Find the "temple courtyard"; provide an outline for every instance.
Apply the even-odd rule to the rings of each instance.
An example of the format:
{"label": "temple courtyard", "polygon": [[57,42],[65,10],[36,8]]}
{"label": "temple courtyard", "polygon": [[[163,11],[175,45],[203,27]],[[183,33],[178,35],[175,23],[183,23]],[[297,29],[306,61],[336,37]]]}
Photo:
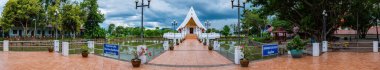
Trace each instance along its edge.
{"label": "temple courtyard", "polygon": [[133,68],[130,62],[118,60],[101,56],[95,55],[90,55],[89,58],[84,58],[78,54],[71,55],[67,57],[63,56],[59,53],[39,52],[17,52],[13,51],[5,52],[0,52],[0,70],[380,70],[380,54],[371,52],[331,52],[325,53],[318,57],[308,56],[304,56],[303,58],[295,59],[288,55],[280,56],[275,58],[264,60],[259,60],[251,62],[247,68],[243,68],[224,57],[218,53],[214,51],[208,51],[207,48],[202,45],[196,40],[189,39],[186,40],[178,46],[176,46],[174,51],[167,51],[145,64],[138,68]]}

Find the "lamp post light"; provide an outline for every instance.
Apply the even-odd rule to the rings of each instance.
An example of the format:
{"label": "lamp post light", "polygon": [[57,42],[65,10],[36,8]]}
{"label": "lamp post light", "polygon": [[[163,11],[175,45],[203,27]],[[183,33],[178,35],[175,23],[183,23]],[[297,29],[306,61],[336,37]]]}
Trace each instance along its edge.
{"label": "lamp post light", "polygon": [[[208,29],[211,24],[210,23],[207,19],[205,22],[206,29]],[[207,36],[206,34],[207,37],[205,38],[209,39],[209,33],[211,32],[210,30],[208,34],[206,30],[206,32]]]}
{"label": "lamp post light", "polygon": [[234,0],[231,0],[231,4],[232,8],[237,7],[238,9],[238,23],[237,27],[238,31],[237,30],[238,36],[238,43],[240,46],[240,41],[241,43],[240,38],[240,8],[241,8],[245,9],[245,5],[247,2],[247,0],[244,0],[242,5],[241,6],[240,0],[236,0],[238,1],[237,5],[234,5]]}
{"label": "lamp post light", "polygon": [[33,19],[34,23],[34,39],[36,36],[36,19]]}
{"label": "lamp post light", "polygon": [[323,34],[323,41],[326,41],[326,34],[327,36],[326,29],[326,19],[328,18],[325,18],[329,15],[326,13],[326,10],[323,10],[322,14],[323,16],[323,32],[322,30]]}
{"label": "lamp post light", "polygon": [[380,21],[378,18],[376,25],[376,31],[377,41],[379,41],[380,40],[379,37],[378,28],[378,24]]}
{"label": "lamp post light", "polygon": [[[377,41],[379,41],[380,40],[379,37],[378,29],[378,25],[380,21],[379,18],[380,20],[380,13],[376,16],[378,16],[376,20],[377,21],[376,24],[376,31]],[[378,12],[380,12],[380,2],[379,4],[378,2],[377,7]]]}
{"label": "lamp post light", "polygon": [[[57,41],[58,34],[57,36],[58,28],[57,24],[53,25],[55,26],[55,38]],[[59,12],[56,8],[56,12],[54,13],[55,17],[55,19],[57,19]],[[50,31],[50,30],[49,29],[49,31]]]}
{"label": "lamp post light", "polygon": [[146,5],[144,4],[144,0],[141,1],[141,5],[138,5],[139,1],[140,0],[135,0],[136,5],[136,9],[138,9],[138,7],[141,7],[141,33],[140,38],[141,36],[141,41],[142,41],[144,45],[145,43],[143,39],[144,33],[143,19],[144,7],[150,8],[150,4],[151,0],[148,0],[148,4]]}
{"label": "lamp post light", "polygon": [[[177,24],[178,24],[176,20],[173,20],[172,24],[173,28],[173,30],[175,30],[175,26],[177,26]],[[176,34],[175,33],[177,32],[172,33],[174,34],[173,40],[175,41],[178,40],[176,38]],[[176,42],[175,45],[180,45],[178,44],[180,43]]]}

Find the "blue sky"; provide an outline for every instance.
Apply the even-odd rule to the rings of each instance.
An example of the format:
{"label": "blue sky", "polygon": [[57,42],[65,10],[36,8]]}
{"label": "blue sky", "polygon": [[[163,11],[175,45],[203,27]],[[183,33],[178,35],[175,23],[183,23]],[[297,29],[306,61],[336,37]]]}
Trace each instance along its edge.
{"label": "blue sky", "polygon": [[[177,20],[179,24],[183,21],[191,6],[195,8],[194,9],[199,18],[203,22],[209,20],[211,24],[210,28],[214,28],[221,29],[224,25],[237,24],[237,8],[231,9],[231,0],[152,0],[150,8],[144,8],[144,26],[151,28],[158,27],[162,28],[166,28],[171,27],[171,23],[173,20]],[[140,26],[141,20],[141,8],[135,10],[135,0],[98,0],[99,8],[100,11],[105,14],[106,19],[102,24],[101,22],[101,27],[107,28],[109,24],[114,24],[118,26],[135,27]],[[3,8],[5,4],[8,0],[0,0],[0,11],[2,12]]]}

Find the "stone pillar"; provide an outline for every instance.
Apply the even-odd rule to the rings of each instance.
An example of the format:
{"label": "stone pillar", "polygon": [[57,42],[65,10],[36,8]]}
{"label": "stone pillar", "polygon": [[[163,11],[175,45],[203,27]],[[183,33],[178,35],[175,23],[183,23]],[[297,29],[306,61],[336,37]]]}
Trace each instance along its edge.
{"label": "stone pillar", "polygon": [[54,40],[54,50],[55,52],[59,52],[60,48],[59,47],[59,40]]}
{"label": "stone pillar", "polygon": [[4,40],[3,43],[3,51],[9,51],[9,40]]}
{"label": "stone pillar", "polygon": [[164,41],[163,46],[164,50],[168,50],[169,46],[169,42],[168,41]]}
{"label": "stone pillar", "polygon": [[173,40],[173,45],[176,45],[177,42],[175,38]]}
{"label": "stone pillar", "polygon": [[213,44],[214,50],[219,50],[220,45],[218,41],[214,41],[214,46]]}
{"label": "stone pillar", "polygon": [[378,52],[379,47],[378,49],[378,43],[380,42],[376,41],[373,41],[373,52]]}
{"label": "stone pillar", "polygon": [[313,43],[313,47],[312,54],[314,56],[319,56],[320,54],[320,52],[319,43]]}
{"label": "stone pillar", "polygon": [[88,43],[89,53],[94,53],[94,48],[95,44],[94,41],[89,41],[88,40],[87,45]]}
{"label": "stone pillar", "polygon": [[242,55],[241,47],[239,46],[235,46],[234,59],[235,64],[240,64],[240,59],[243,58],[243,53]]}
{"label": "stone pillar", "polygon": [[322,44],[322,52],[327,52],[328,50],[328,41],[323,41]]}
{"label": "stone pillar", "polygon": [[209,45],[209,39],[206,39],[206,45]]}
{"label": "stone pillar", "polygon": [[144,63],[142,64],[147,63],[147,57],[148,56],[144,55],[148,53],[145,53],[149,51],[145,49],[147,48],[146,45],[139,45],[137,48],[137,52],[142,52],[144,50],[146,52],[139,56],[139,59],[141,59],[141,63]]}
{"label": "stone pillar", "polygon": [[69,42],[63,42],[62,45],[62,55],[64,56],[68,56],[69,54]]}

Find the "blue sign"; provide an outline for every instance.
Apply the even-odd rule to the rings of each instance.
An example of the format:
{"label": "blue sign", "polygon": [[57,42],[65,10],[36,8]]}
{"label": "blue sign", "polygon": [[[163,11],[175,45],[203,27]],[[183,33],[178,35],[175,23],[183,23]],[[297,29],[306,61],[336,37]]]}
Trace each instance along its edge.
{"label": "blue sign", "polygon": [[119,46],[118,45],[110,44],[104,44],[104,54],[117,55],[119,55]]}
{"label": "blue sign", "polygon": [[262,48],[262,56],[264,56],[277,55],[278,53],[278,45],[276,44],[265,44],[267,45],[263,45]]}

